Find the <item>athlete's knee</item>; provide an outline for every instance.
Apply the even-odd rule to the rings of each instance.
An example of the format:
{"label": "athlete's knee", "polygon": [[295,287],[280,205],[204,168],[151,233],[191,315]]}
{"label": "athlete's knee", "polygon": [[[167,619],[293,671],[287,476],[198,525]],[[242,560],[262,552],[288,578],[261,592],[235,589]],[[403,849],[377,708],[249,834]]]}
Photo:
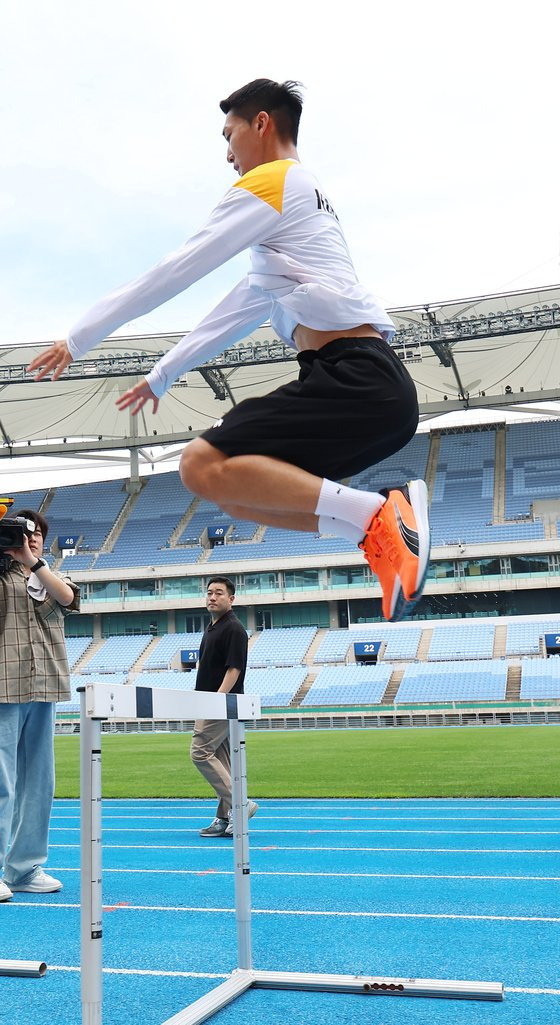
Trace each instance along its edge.
{"label": "athlete's knee", "polygon": [[180,476],[184,485],[188,490],[201,497],[212,499],[216,497],[219,491],[218,483],[220,466],[225,458],[221,453],[202,439],[195,439],[186,446],[182,452],[179,469]]}

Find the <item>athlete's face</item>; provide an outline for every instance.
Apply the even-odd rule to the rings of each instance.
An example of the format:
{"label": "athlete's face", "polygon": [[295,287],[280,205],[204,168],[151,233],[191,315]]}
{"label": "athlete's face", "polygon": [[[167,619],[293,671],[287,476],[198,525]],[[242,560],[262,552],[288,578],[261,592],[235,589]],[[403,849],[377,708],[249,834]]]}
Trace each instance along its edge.
{"label": "athlete's face", "polygon": [[245,119],[234,114],[230,111],[226,117],[223,132],[224,137],[228,145],[227,154],[227,161],[232,164],[239,175],[243,175],[263,162],[263,154],[264,128],[263,119],[269,119],[267,114],[258,114],[250,123]]}

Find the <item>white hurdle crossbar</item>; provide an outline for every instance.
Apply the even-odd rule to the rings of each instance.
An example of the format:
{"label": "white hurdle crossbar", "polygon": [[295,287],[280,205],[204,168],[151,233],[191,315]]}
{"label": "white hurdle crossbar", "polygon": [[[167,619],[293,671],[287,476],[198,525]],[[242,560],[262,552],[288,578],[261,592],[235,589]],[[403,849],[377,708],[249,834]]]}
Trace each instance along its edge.
{"label": "white hurdle crossbar", "polygon": [[167,1020],[161,1025],[199,1025],[250,988],[356,993],[371,995],[408,996],[500,1001],[504,998],[503,983],[355,975],[327,974],[254,970],[252,961],[250,876],[245,743],[245,722],[261,718],[260,699],[252,695],[227,695],[193,691],[185,692],[164,689],[87,683],[80,692],[81,842],[81,979],[82,1025],[102,1025],[102,854],[101,819],[101,721],[130,719],[175,720],[213,719],[229,721],[231,754],[235,899],[238,955],[238,966],[226,981]]}

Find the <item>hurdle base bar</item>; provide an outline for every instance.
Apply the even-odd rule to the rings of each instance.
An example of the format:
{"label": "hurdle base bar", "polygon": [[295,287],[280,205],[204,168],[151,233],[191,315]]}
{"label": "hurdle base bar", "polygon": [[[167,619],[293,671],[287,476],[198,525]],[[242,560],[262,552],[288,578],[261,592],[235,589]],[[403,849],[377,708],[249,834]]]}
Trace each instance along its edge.
{"label": "hurdle base bar", "polygon": [[45,962],[39,961],[11,960],[0,960],[0,976],[32,977],[36,978],[44,976],[47,970],[47,966]]}
{"label": "hurdle base bar", "polygon": [[504,988],[502,983],[478,981],[421,979],[415,978],[399,978],[368,976],[337,975],[314,973],[296,973],[253,971],[254,980],[253,984],[255,988],[319,991],[324,992],[342,992],[369,995],[499,1001],[504,998]]}
{"label": "hurdle base bar", "polygon": [[504,997],[504,988],[502,983],[453,980],[442,980],[306,973],[295,973],[235,969],[228,980],[163,1023],[163,1025],[199,1025],[210,1018],[250,988],[260,989],[350,993],[371,996],[417,997],[493,1001],[501,1001]]}

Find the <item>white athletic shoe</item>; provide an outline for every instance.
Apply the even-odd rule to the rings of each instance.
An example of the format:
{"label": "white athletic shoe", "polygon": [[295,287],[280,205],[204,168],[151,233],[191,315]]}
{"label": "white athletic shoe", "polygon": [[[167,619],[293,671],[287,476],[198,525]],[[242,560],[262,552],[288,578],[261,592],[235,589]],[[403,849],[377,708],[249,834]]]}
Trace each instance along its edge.
{"label": "white athletic shoe", "polygon": [[[228,823],[225,831],[222,835],[229,837],[233,837],[234,834],[233,829],[233,815],[231,809],[228,815]],[[247,815],[248,819],[252,818],[256,813],[258,809],[258,803],[249,799],[247,807]]]}
{"label": "white athletic shoe", "polygon": [[13,895],[12,890],[0,879],[0,902],[4,902],[10,900]]}
{"label": "white athletic shoe", "polygon": [[14,892],[45,893],[55,892],[61,890],[63,886],[62,882],[47,874],[42,869],[38,869],[29,881],[20,883],[10,883],[10,889]]}
{"label": "white athletic shoe", "polygon": [[220,817],[215,817],[210,825],[200,830],[198,834],[202,837],[220,837],[224,835],[228,824],[228,820]]}

